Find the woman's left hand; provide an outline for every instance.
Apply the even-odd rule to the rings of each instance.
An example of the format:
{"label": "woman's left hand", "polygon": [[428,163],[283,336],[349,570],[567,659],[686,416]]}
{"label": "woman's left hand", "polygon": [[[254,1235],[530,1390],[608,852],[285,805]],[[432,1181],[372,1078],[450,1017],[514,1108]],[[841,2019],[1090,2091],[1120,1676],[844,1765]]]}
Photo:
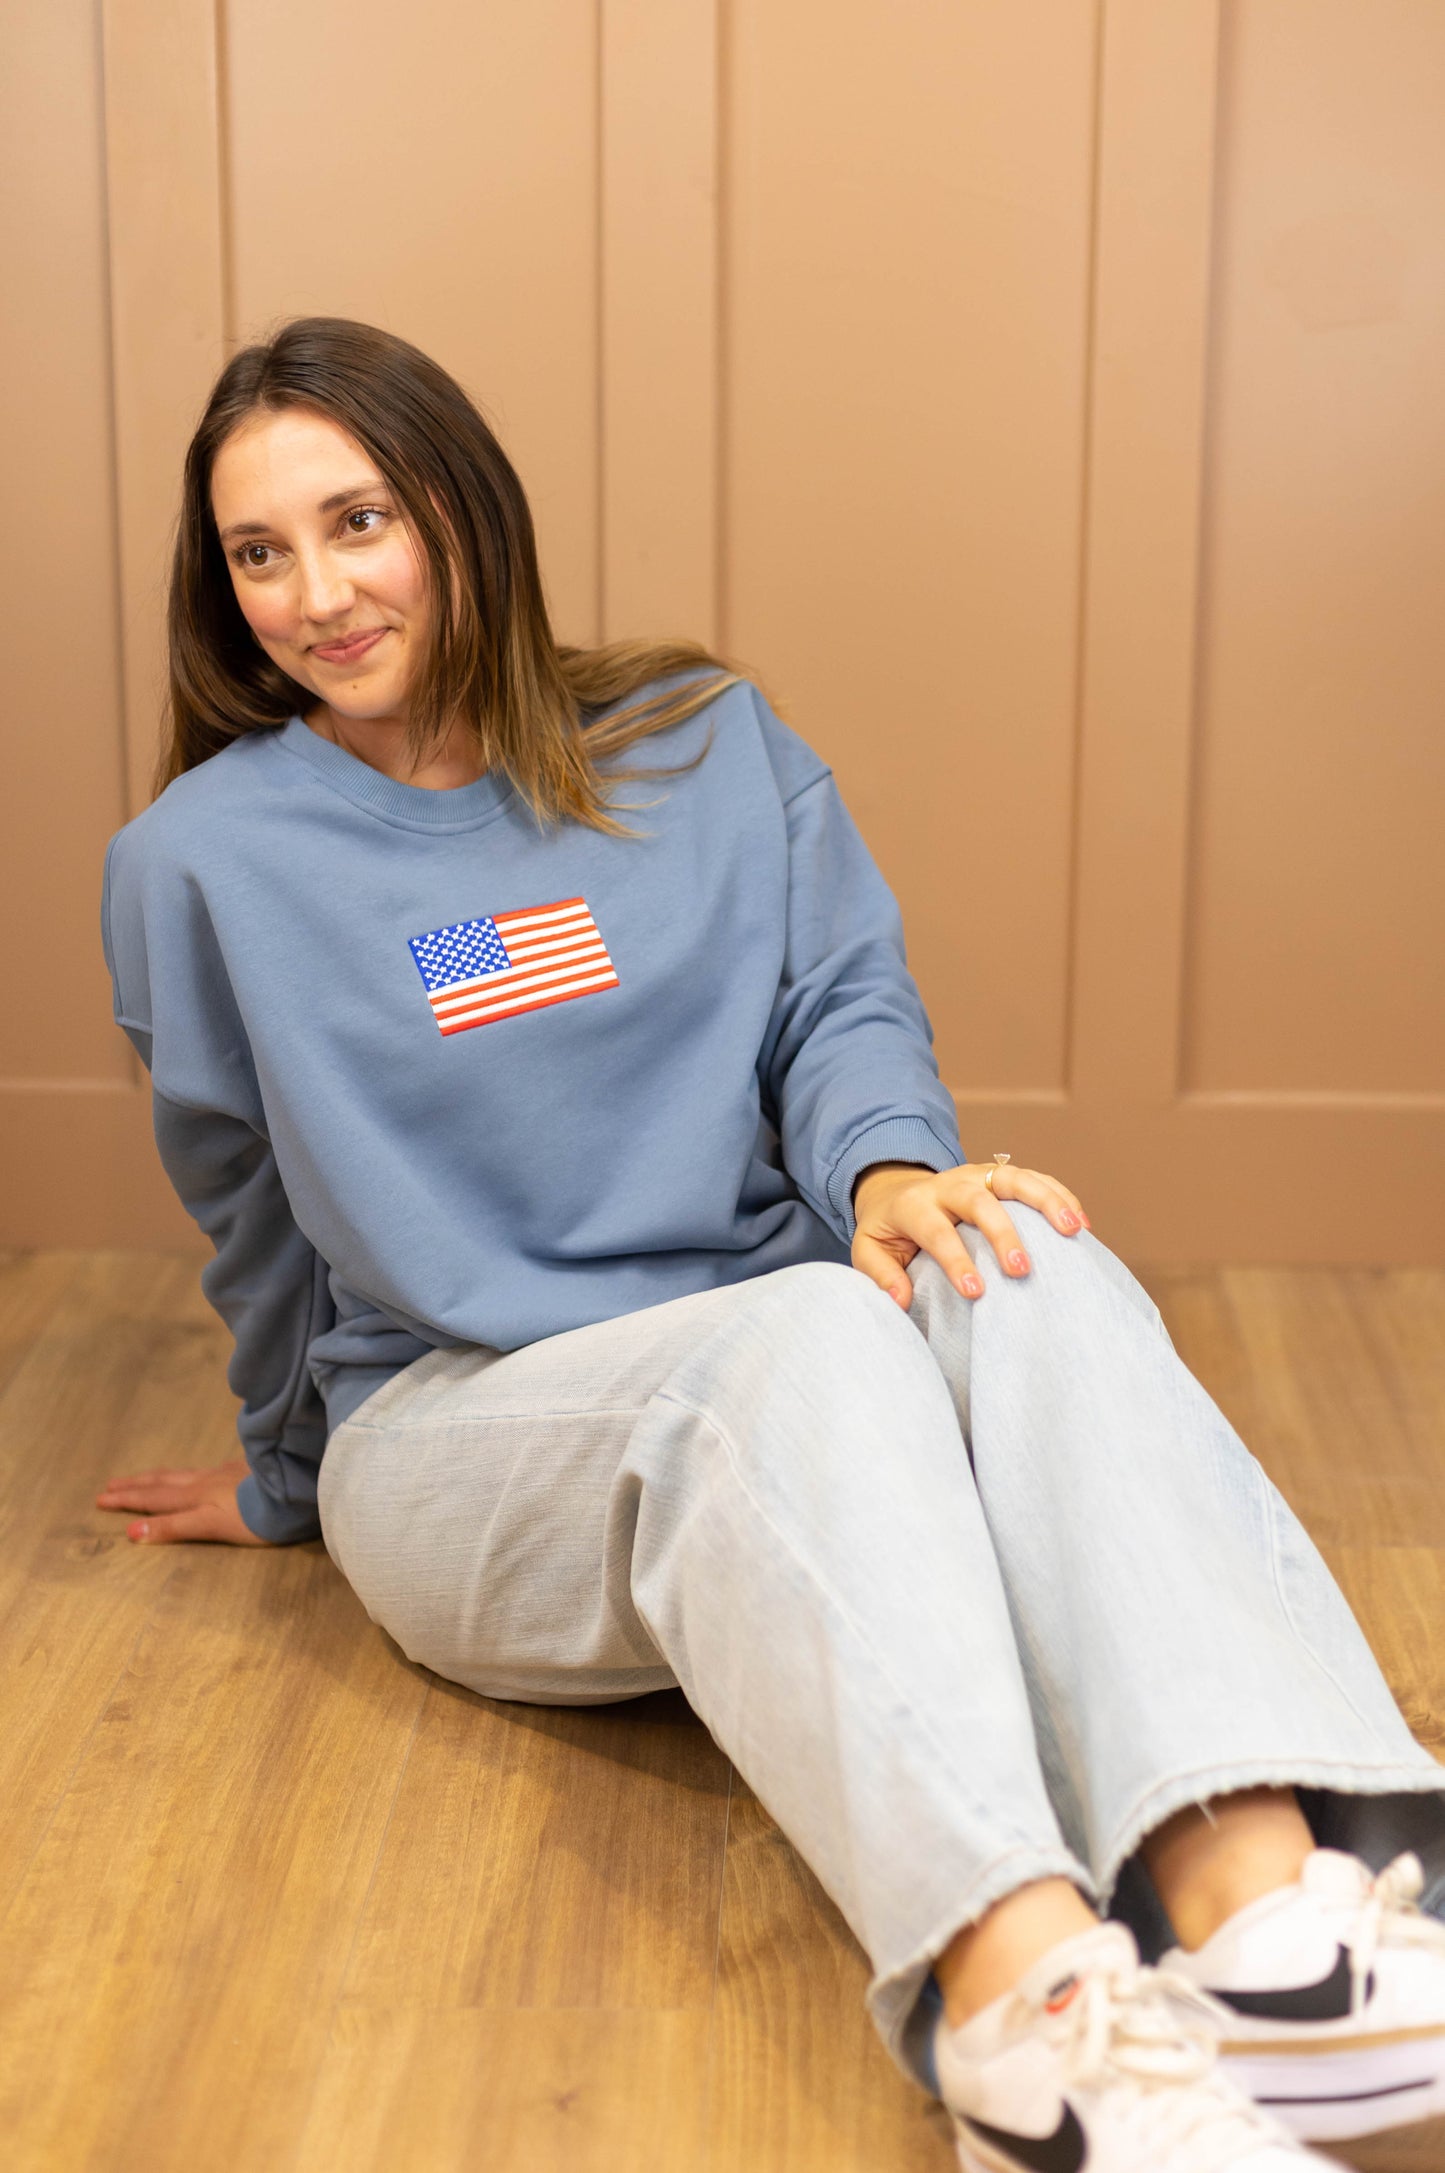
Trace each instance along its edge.
{"label": "woman's left hand", "polygon": [[126,1527],[126,1537],[134,1542],[151,1544],[200,1541],[257,1546],[272,1544],[251,1531],[243,1519],[237,1501],[237,1488],[248,1472],[247,1460],[242,1455],[218,1466],[156,1469],[111,1479],[95,1497],[97,1506],[106,1510],[139,1511],[145,1513]]}
{"label": "woman's left hand", "polygon": [[[921,1249],[936,1258],[960,1293],[971,1300],[982,1296],[985,1286],[956,1230],[959,1222],[971,1223],[988,1238],[1006,1274],[1016,1278],[1028,1274],[1030,1265],[1015,1225],[999,1201],[1016,1199],[1042,1211],[1062,1234],[1072,1235],[1091,1225],[1077,1198],[1055,1178],[1014,1164],[966,1163],[940,1173],[916,1164],[879,1162],[863,1170],[852,1191],[856,1225],[851,1251],[853,1265],[872,1279],[906,1310],[912,1301],[912,1282],[904,1270]],[[983,1180],[994,1171],[992,1189]]]}

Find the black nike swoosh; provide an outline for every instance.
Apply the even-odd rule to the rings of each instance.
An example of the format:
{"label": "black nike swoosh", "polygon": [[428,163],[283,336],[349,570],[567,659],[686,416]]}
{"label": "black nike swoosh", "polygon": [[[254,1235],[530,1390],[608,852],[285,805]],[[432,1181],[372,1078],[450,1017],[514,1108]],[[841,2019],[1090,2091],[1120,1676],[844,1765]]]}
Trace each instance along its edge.
{"label": "black nike swoosh", "polygon": [[1043,2137],[1024,2136],[992,2126],[968,2115],[960,2116],[968,2129],[995,2148],[1004,2152],[1029,2173],[1081,2173],[1086,2161],[1087,2149],[1083,2128],[1073,2108],[1066,2103],[1059,2125],[1051,2135]]}
{"label": "black nike swoosh", "polygon": [[[1347,2018],[1352,2011],[1352,1975],[1349,1952],[1344,1945],[1338,1946],[1335,1965],[1326,1977],[1310,1985],[1259,1992],[1213,1990],[1211,1995],[1241,2015],[1263,2019],[1289,2022],[1330,2021]],[[1374,1972],[1367,1974],[1365,1992],[1366,2002],[1373,1994],[1375,1986]]]}

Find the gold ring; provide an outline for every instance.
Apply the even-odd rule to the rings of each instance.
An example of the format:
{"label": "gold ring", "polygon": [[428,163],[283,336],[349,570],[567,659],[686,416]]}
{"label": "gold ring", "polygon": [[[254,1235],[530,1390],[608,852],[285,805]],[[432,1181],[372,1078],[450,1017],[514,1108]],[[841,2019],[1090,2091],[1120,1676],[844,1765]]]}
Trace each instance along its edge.
{"label": "gold ring", "polygon": [[994,1190],[994,1180],[999,1170],[1011,1161],[1011,1154],[995,1151],[993,1159],[993,1164],[986,1173],[984,1179],[985,1186],[996,1197]]}

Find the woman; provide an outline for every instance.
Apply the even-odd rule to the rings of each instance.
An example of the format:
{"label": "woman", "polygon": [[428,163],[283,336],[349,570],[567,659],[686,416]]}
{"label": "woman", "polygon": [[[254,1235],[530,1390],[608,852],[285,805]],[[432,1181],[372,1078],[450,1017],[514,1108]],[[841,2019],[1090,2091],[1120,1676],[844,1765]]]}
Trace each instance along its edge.
{"label": "woman", "polygon": [[[965,1162],[889,893],[821,760],[747,681],[694,646],[559,649],[550,635],[523,490],[483,419],[445,372],[405,342],[346,320],[307,318],[236,356],[220,377],[188,454],[170,605],[172,734],[152,804],[108,843],[101,918],[118,1019],[152,1072],[156,1142],[179,1196],[216,1246],[201,1285],[232,1331],[243,1458],[220,1469],[119,1477],[99,1495],[138,1540],[284,1544],[316,1537],[409,1657],[486,1695],[543,1703],[615,1700],[676,1683],[834,1895],[874,1964],[869,2008],[895,2058],[945,2099],[965,2168],[1273,2173],[1320,2161],[1296,2139],[1399,2133],[1445,2111],[1445,1931],[1419,1911],[1413,1856],[1374,1877],[1351,1848],[1352,1816],[1373,1798],[1439,1812],[1445,1774],[1412,1740],[1354,1621],[1303,1530],[1170,1346],[1156,1310],[1061,1182],[1007,1161]],[[1130,1929],[1098,1918],[1127,1870],[1168,1913],[1167,1968],[1142,1968]],[[611,812],[614,782],[664,777],[641,831]],[[614,758],[651,735],[670,759],[638,770]]]}

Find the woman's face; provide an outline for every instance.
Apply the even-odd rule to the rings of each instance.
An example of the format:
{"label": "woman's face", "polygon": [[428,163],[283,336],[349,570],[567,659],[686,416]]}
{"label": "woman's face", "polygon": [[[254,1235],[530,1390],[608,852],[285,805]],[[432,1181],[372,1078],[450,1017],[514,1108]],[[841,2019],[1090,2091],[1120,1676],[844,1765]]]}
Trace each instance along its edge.
{"label": "woman's face", "polygon": [[429,619],[423,562],[406,518],[364,450],[335,422],[310,410],[289,409],[257,415],[226,438],[213,459],[211,507],[241,610],[264,651],[281,669],[344,719],[404,721],[408,686],[428,641]]}

